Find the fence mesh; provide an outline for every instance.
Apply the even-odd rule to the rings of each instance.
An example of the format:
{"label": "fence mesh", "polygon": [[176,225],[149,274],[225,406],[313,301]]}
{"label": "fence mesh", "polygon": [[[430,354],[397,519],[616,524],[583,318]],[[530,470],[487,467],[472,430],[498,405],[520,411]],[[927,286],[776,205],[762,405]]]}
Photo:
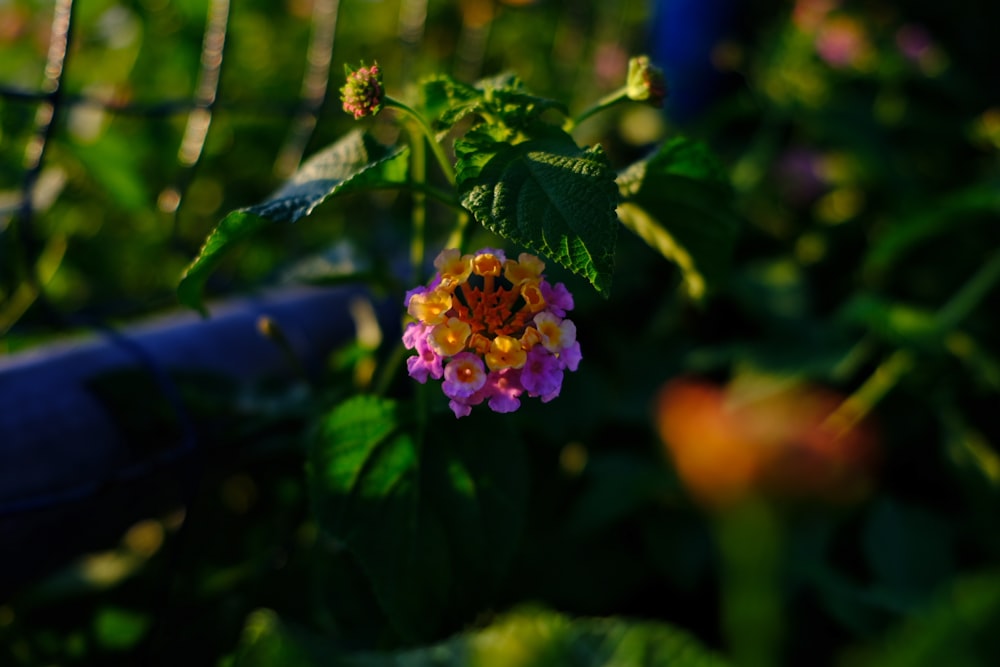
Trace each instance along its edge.
{"label": "fence mesh", "polygon": [[[170,181],[161,185],[155,205],[172,219],[173,232],[176,236],[183,206],[205,153],[205,146],[218,108],[227,106],[219,94],[233,9],[229,0],[208,0],[204,19],[195,87],[190,97],[142,102],[117,94],[113,87],[91,86],[83,92],[70,92],[67,80],[83,50],[75,48],[78,41],[92,39],[92,35],[79,35],[80,15],[88,13],[88,0],[55,0],[47,35],[27,34],[40,23],[40,8],[20,6],[6,7],[7,39],[15,47],[29,37],[47,42],[41,81],[37,88],[0,80],[0,109],[12,117],[33,109],[19,161],[13,156],[17,137],[6,137],[5,156],[9,186],[0,204],[0,227],[5,299],[0,307],[0,334],[6,334],[30,308],[45,299],[45,284],[52,278],[44,231],[39,231],[41,210],[50,207],[64,184],[65,177],[46,176],[52,148],[89,113],[145,121],[182,119],[183,130],[173,152],[175,158]],[[305,60],[299,97],[276,101],[240,102],[229,105],[229,110],[288,119],[286,137],[277,154],[275,176],[285,176],[295,170],[312,136],[326,100],[339,7],[339,0],[315,0],[297,7],[302,22],[307,24],[308,41],[300,56]],[[108,41],[127,39],[123,35],[139,17],[123,6],[99,2],[104,15],[91,23],[109,32]],[[8,71],[13,79],[21,73]],[[146,34],[146,41],[158,36]],[[156,30],[151,19],[149,29]]]}

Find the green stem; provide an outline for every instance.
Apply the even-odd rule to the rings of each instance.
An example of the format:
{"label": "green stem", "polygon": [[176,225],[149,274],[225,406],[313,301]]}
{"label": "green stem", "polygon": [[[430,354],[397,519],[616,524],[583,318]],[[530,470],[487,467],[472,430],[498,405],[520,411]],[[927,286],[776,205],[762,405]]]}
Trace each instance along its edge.
{"label": "green stem", "polygon": [[[848,397],[843,402],[826,420],[826,425],[842,433],[850,429],[866,416],[875,406],[914,366],[915,360],[910,350],[897,350],[881,363],[859,388]],[[966,316],[974,310],[1000,279],[1000,251],[993,254],[935,315],[935,329],[940,336],[954,329]]]}
{"label": "green stem", "polygon": [[715,517],[713,527],[720,558],[722,625],[734,664],[740,667],[769,667],[779,664],[780,650],[785,629],[785,621],[781,595],[782,527],[777,511],[762,500],[751,498],[741,504],[723,511]]}
{"label": "green stem", "polygon": [[452,194],[445,190],[427,184],[410,181],[405,183],[393,182],[375,183],[370,186],[370,190],[387,190],[405,188],[415,192],[419,192],[436,201],[457,211],[462,212],[466,210],[456,198]]}
{"label": "green stem", "polygon": [[396,371],[402,366],[409,353],[401,341],[393,347],[388,355],[382,362],[373,389],[374,394],[378,396],[385,396],[391,387],[396,375]]}
{"label": "green stem", "polygon": [[570,119],[564,127],[565,131],[570,131],[577,126],[590,117],[615,105],[627,99],[627,86],[624,86],[603,97],[593,106],[585,110],[573,119]]}
{"label": "green stem", "polygon": [[[413,226],[411,242],[411,261],[413,268],[413,284],[423,284],[423,265],[425,254],[426,202],[426,195],[420,188],[416,187],[413,194],[413,203],[412,218]],[[411,143],[411,183],[415,185],[424,185],[426,181],[426,166],[425,143],[422,138],[415,138]]]}
{"label": "green stem", "polygon": [[857,390],[847,397],[824,422],[824,427],[830,429],[839,436],[849,431],[865,417],[914,365],[913,355],[907,350],[896,350],[889,358],[882,362]]}
{"label": "green stem", "polygon": [[421,184],[414,183],[410,185],[416,190],[421,192],[430,198],[459,212],[464,213],[466,209],[462,205],[451,193],[442,189],[431,186],[425,183]]}
{"label": "green stem", "polygon": [[989,259],[952,297],[938,312],[935,318],[939,333],[944,333],[952,329],[973,310],[995,285],[1000,279],[1000,251],[996,251]]}
{"label": "green stem", "polygon": [[445,245],[446,248],[453,248],[462,249],[465,245],[467,239],[469,227],[468,223],[470,218],[468,212],[463,208],[456,222],[456,224]]}
{"label": "green stem", "polygon": [[445,154],[443,148],[436,138],[432,129],[423,116],[404,103],[391,97],[387,96],[382,100],[385,107],[393,107],[405,113],[413,119],[430,145],[442,171],[452,186],[456,184],[456,178],[453,166]]}

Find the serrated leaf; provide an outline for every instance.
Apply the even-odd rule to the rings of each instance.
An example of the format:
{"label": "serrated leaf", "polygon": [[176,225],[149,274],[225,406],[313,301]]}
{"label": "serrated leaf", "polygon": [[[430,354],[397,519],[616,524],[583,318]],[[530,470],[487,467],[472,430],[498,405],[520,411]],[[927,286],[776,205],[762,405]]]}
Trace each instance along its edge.
{"label": "serrated leaf", "polygon": [[566,116],[567,112],[565,105],[557,101],[536,96],[526,92],[518,90],[501,89],[486,93],[484,107],[488,111],[495,122],[500,122],[507,127],[521,131],[533,136],[538,132],[534,126],[539,125],[542,132],[546,129],[540,118],[546,111],[555,110]]}
{"label": "serrated leaf", "polygon": [[619,175],[618,182],[624,201],[619,210],[622,223],[681,269],[686,290],[692,298],[699,300],[725,280],[739,227],[739,221],[732,208],[732,194],[724,171],[707,147],[679,136],[667,142],[651,157],[629,167]]}
{"label": "serrated leaf", "polygon": [[475,110],[477,106],[482,100],[482,92],[474,87],[455,80],[445,75],[438,75],[421,83],[422,105],[426,117],[439,128],[446,128],[450,127]]}
{"label": "serrated leaf", "polygon": [[201,298],[205,282],[228,250],[252,235],[269,222],[292,223],[308,215],[321,203],[332,196],[352,193],[363,189],[403,184],[407,173],[407,152],[405,148],[383,146],[361,131],[354,131],[312,157],[282,186],[263,202],[228,214],[210,234],[198,255],[185,271],[177,288],[179,300],[184,304],[206,314]]}
{"label": "serrated leaf", "polygon": [[521,81],[513,74],[503,74],[481,80],[474,85],[463,84],[445,76],[439,76],[424,82],[422,89],[424,110],[439,128],[449,128],[473,113],[482,113],[488,124],[501,126],[518,131],[530,130],[534,124],[540,122],[540,117],[549,110],[556,110],[564,115],[568,112],[564,104],[558,101],[533,95],[525,90]]}
{"label": "serrated leaf", "polygon": [[508,145],[508,141],[511,137],[511,133],[504,126],[489,124],[481,124],[468,132],[460,139],[455,142],[454,147],[456,155],[456,179],[460,187],[474,179],[478,178],[486,164],[501,150]]}
{"label": "serrated leaf", "polygon": [[391,400],[360,396],[341,404],[326,417],[311,444],[309,455],[309,481],[317,519],[324,534],[345,544],[366,574],[381,607],[399,635],[409,641],[434,635],[446,614],[462,610],[469,613],[485,602],[509,561],[519,533],[526,491],[519,443],[499,424],[484,434],[467,424],[450,420],[434,426],[435,438],[420,451],[403,407]]}
{"label": "serrated leaf", "polygon": [[514,145],[496,144],[492,147],[496,152],[480,167],[482,156],[476,157],[477,164],[460,164],[462,200],[478,221],[492,232],[541,254],[589,280],[603,296],[609,295],[614,266],[614,256],[618,225],[615,212],[618,196],[613,173],[600,147],[582,150],[566,135],[553,133],[549,137],[530,140]]}

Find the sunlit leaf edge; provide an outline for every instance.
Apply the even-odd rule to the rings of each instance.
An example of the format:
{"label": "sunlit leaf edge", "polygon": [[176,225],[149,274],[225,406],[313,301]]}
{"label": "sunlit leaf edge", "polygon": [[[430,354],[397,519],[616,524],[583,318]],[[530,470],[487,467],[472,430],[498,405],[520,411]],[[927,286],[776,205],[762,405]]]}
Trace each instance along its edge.
{"label": "sunlit leaf edge", "polygon": [[[399,166],[403,171],[396,176],[404,176],[408,150],[404,147],[385,147],[375,143],[360,131],[353,131],[311,158],[283,185],[264,201],[252,206],[238,209],[225,216],[209,235],[195,259],[184,270],[177,288],[179,302],[206,316],[207,310],[203,303],[203,290],[208,278],[221,261],[226,252],[236,244],[250,237],[269,222],[294,222],[309,214],[320,204],[332,196],[347,194],[367,187],[403,185],[403,178],[382,181],[377,175],[373,178],[363,178],[376,170],[383,171],[387,165]],[[329,157],[331,153],[360,148],[366,157],[373,146],[383,153],[376,158],[356,161],[354,169],[345,170],[342,178],[320,178],[324,173],[316,164]],[[329,181],[306,198],[306,206],[299,206],[301,213],[284,216],[276,215],[273,206],[288,197],[289,190],[315,181]],[[302,199],[302,194],[295,194],[297,198]]]}

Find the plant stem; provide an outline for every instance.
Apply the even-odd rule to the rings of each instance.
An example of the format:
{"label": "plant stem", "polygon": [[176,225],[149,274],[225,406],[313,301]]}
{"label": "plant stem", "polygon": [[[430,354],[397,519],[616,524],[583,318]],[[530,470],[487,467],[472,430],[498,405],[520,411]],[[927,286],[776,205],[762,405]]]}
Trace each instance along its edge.
{"label": "plant stem", "polygon": [[996,251],[989,259],[952,297],[938,312],[935,318],[939,334],[944,333],[952,329],[974,309],[1000,279],[1000,251]]}
{"label": "plant stem", "polygon": [[739,505],[727,509],[716,516],[713,525],[716,544],[719,550],[722,591],[721,609],[723,629],[734,664],[744,667],[767,667],[778,664],[785,623],[781,597],[782,526],[776,511],[763,500],[752,498]]}
{"label": "plant stem", "polygon": [[[425,254],[426,196],[420,187],[415,187],[413,194],[411,253],[411,261],[413,268],[413,284],[423,284],[423,266]],[[425,143],[421,137],[415,137],[411,143],[411,175],[410,179],[413,184],[421,186],[426,183],[426,162]]]}
{"label": "plant stem", "polygon": [[395,377],[397,369],[401,366],[408,355],[407,351],[402,342],[398,342],[393,348],[385,359],[383,360],[373,387],[373,393],[378,396],[385,396],[389,390]]}
{"label": "plant stem", "polygon": [[[825,425],[841,433],[848,431],[867,415],[915,364],[914,356],[909,350],[899,349],[882,362],[857,390],[850,395],[826,420]],[[934,318],[936,333],[942,336],[952,330],[976,307],[1000,279],[1000,251],[996,251],[977,271],[936,313]]]}
{"label": "plant stem", "polygon": [[456,225],[452,232],[449,236],[445,246],[447,248],[456,248],[461,250],[465,245],[467,234],[469,227],[468,223],[470,217],[467,211],[463,208],[460,213],[456,222]]}
{"label": "plant stem", "polygon": [[623,86],[601,98],[595,105],[585,110],[574,118],[570,119],[564,127],[565,130],[570,131],[577,126],[590,117],[598,113],[611,107],[627,98],[627,86]]}
{"label": "plant stem", "polygon": [[391,97],[387,96],[382,100],[385,107],[393,107],[405,113],[413,119],[430,145],[442,171],[451,185],[455,185],[456,178],[453,166],[445,154],[443,148],[434,135],[433,131],[423,116],[404,103]]}

